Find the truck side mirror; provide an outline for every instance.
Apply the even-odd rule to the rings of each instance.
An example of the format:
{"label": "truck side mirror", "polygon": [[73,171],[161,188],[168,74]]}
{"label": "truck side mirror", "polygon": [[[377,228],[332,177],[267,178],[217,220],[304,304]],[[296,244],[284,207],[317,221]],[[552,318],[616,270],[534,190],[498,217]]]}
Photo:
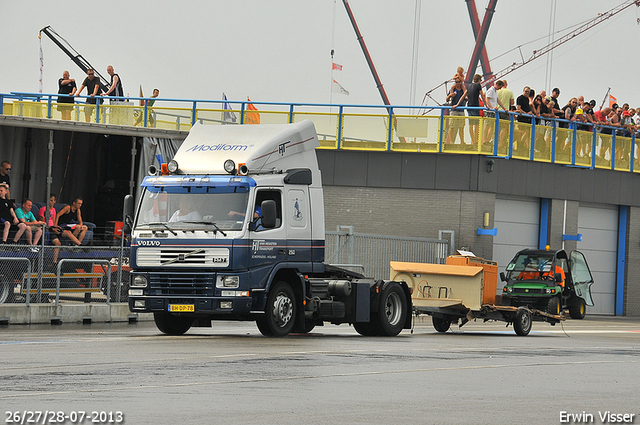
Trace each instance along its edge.
{"label": "truck side mirror", "polygon": [[272,200],[266,200],[261,203],[261,223],[264,228],[269,229],[276,227],[276,202]]}
{"label": "truck side mirror", "polygon": [[133,224],[133,219],[132,219],[134,212],[134,199],[132,195],[126,195],[124,199],[123,214],[123,233],[128,234],[126,233],[131,233],[132,228]]}
{"label": "truck side mirror", "polygon": [[504,272],[500,272],[500,277],[502,282],[507,282],[506,276],[505,276]]}

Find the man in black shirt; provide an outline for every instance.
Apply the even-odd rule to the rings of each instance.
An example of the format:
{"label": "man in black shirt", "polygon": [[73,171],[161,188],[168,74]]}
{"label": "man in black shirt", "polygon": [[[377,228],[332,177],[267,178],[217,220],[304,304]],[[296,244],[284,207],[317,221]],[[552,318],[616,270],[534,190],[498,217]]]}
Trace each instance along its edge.
{"label": "man in black shirt", "polygon": [[93,105],[96,104],[96,98],[101,92],[100,82],[98,77],[96,77],[93,69],[87,69],[87,76],[79,89],[74,96],[79,96],[84,88],[87,87],[87,95],[91,97],[86,100],[87,105],[84,109],[86,122],[91,122],[91,117],[95,108]]}
{"label": "man in black shirt", "polygon": [[13,209],[13,203],[5,198],[8,188],[5,183],[0,183],[0,224],[3,230],[2,239],[2,243],[7,243],[7,241],[11,228],[17,229],[16,235],[14,236],[13,243],[16,243],[22,235],[26,229],[26,224],[20,222],[17,218]]}

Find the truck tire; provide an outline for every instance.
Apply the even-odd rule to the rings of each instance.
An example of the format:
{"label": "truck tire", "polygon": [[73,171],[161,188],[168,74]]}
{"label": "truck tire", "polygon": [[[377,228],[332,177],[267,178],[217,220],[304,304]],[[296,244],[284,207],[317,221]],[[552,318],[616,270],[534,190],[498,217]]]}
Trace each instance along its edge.
{"label": "truck tire", "polygon": [[303,334],[310,333],[315,327],[315,321],[313,320],[307,319],[297,321],[296,324],[293,329],[294,333],[299,333]]}
{"label": "truck tire", "polygon": [[513,323],[513,326],[516,334],[520,336],[526,336],[530,333],[532,325],[532,318],[531,313],[527,310],[521,307],[516,313],[515,319]]}
{"label": "truck tire", "polygon": [[372,321],[378,332],[378,335],[385,336],[395,336],[399,334],[403,328],[408,313],[407,308],[407,301],[403,290],[399,283],[390,281],[383,284],[380,294],[380,303],[378,313],[372,316]]}
{"label": "truck tire", "polygon": [[281,281],[272,286],[268,296],[265,314],[256,321],[259,330],[265,336],[272,336],[279,337],[288,335],[292,330],[294,325],[298,307],[296,303],[295,295],[291,287],[287,282]]}
{"label": "truck tire", "polygon": [[378,335],[378,331],[374,323],[370,322],[354,322],[353,324],[354,328],[360,335],[367,336],[376,336]]}
{"label": "truck tire", "polygon": [[181,335],[189,330],[193,323],[193,318],[174,314],[166,312],[154,312],[154,320],[157,327],[160,331],[168,335]]}
{"label": "truck tire", "polygon": [[434,316],[432,316],[432,322],[434,327],[436,331],[443,333],[447,332],[450,328],[450,321],[445,318],[441,318]]}
{"label": "truck tire", "polygon": [[0,281],[0,304],[12,302],[13,300],[13,284],[9,282],[5,281]]}
{"label": "truck tire", "polygon": [[553,297],[548,300],[546,309],[549,314],[558,315],[560,314],[560,302],[558,297]]}
{"label": "truck tire", "polygon": [[586,305],[585,301],[581,298],[579,298],[569,306],[569,313],[571,318],[579,320],[584,319],[586,312]]}

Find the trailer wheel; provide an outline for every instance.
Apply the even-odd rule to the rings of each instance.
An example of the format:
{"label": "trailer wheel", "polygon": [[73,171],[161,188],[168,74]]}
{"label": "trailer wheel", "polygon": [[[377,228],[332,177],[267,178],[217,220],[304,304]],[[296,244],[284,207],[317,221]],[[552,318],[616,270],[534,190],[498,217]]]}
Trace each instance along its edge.
{"label": "trailer wheel", "polygon": [[530,333],[532,325],[532,320],[531,313],[527,310],[523,308],[517,310],[515,320],[513,323],[514,329],[517,335],[522,336],[526,336]]}
{"label": "trailer wheel", "polygon": [[385,336],[395,336],[399,334],[403,328],[406,320],[407,310],[407,301],[402,287],[396,282],[391,281],[385,283],[382,287],[380,299],[379,313],[374,317],[378,320],[373,321],[374,325],[377,329],[378,335]]}
{"label": "trailer wheel", "polygon": [[547,312],[554,315],[559,315],[560,313],[560,302],[558,297],[553,297],[548,300],[547,307]]}
{"label": "trailer wheel", "polygon": [[586,305],[585,301],[581,298],[578,299],[578,300],[570,305],[569,308],[570,317],[573,319],[577,319],[579,320],[584,319],[586,312]]}
{"label": "trailer wheel", "polygon": [[279,337],[288,335],[292,331],[297,313],[297,306],[294,292],[288,283],[282,281],[277,283],[271,288],[267,301],[265,315],[257,320],[258,329],[265,336],[274,336]]}
{"label": "trailer wheel", "polygon": [[181,335],[189,330],[193,323],[193,318],[184,316],[177,315],[166,312],[154,312],[154,320],[157,327],[160,331],[168,335]]}
{"label": "trailer wheel", "polygon": [[447,332],[450,328],[450,321],[444,318],[440,318],[435,316],[432,316],[432,322],[434,327],[436,331],[443,333]]}

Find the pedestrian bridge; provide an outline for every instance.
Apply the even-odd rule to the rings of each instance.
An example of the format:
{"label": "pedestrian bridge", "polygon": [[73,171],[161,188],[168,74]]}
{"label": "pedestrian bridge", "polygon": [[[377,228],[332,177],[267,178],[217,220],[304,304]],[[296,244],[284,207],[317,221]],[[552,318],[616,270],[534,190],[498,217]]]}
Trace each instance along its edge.
{"label": "pedestrian bridge", "polygon": [[509,120],[487,117],[449,116],[449,107],[431,107],[427,110],[409,106],[284,103],[210,100],[128,98],[105,100],[98,96],[96,104],[88,109],[84,99],[78,98],[75,104],[57,104],[57,94],[13,93],[0,95],[0,115],[8,115],[58,120],[62,118],[58,106],[71,107],[71,120],[83,122],[88,119],[93,123],[186,131],[196,122],[213,125],[230,124],[282,124],[309,119],[314,122],[320,141],[321,149],[437,153],[469,155],[481,155],[551,163],[577,167],[607,169],[625,172],[640,172],[640,161],[636,136],[624,137],[616,133],[621,129],[582,124],[579,130],[576,123],[563,120],[548,120],[545,125],[518,123],[512,113]]}

